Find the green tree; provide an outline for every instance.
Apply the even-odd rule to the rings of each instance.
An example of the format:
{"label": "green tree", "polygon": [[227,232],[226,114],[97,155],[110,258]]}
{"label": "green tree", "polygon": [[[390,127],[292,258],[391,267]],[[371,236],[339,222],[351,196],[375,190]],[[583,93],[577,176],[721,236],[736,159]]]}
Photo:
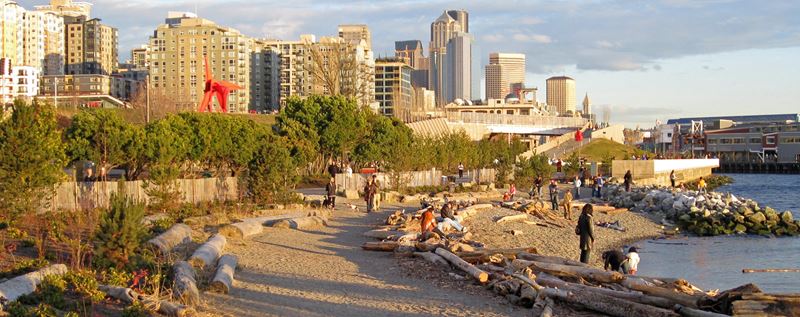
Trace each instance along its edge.
{"label": "green tree", "polygon": [[135,142],[134,137],[140,136],[134,132],[131,124],[127,122],[115,111],[108,109],[89,109],[78,112],[73,118],[72,123],[66,132],[67,152],[71,160],[87,160],[95,162],[101,168],[108,171],[118,166],[130,163],[136,157],[135,153],[129,153],[128,151],[134,149],[129,143]]}
{"label": "green tree", "polygon": [[290,152],[292,157],[299,166],[307,166],[318,158],[320,137],[318,131],[320,104],[306,101],[297,97],[292,97],[287,100],[286,106],[282,108],[280,113],[276,119],[276,129],[280,135],[286,137],[290,145]]}
{"label": "green tree", "polygon": [[517,161],[516,165],[515,180],[518,186],[525,188],[531,187],[537,177],[541,176],[545,181],[551,178],[555,169],[549,162],[548,158],[542,154],[538,154],[527,158],[521,158]]}
{"label": "green tree", "polygon": [[36,102],[28,105],[21,101],[15,101],[13,108],[13,113],[10,118],[0,123],[0,211],[0,220],[7,221],[15,221],[21,213],[34,212],[39,208],[47,205],[55,190],[55,185],[65,178],[63,170],[66,163],[66,157],[60,133],[57,129],[54,107]]}
{"label": "green tree", "polygon": [[577,154],[578,153],[573,152],[564,162],[563,169],[566,178],[571,178],[577,176],[580,169],[580,159]]}
{"label": "green tree", "polygon": [[145,229],[141,224],[144,214],[144,205],[132,201],[123,194],[112,194],[110,201],[110,208],[101,215],[99,229],[96,234],[95,238],[96,244],[96,259],[94,263],[99,267],[103,268],[114,267],[118,269],[125,268],[130,262],[130,258],[138,247],[146,233]]}
{"label": "green tree", "polygon": [[297,173],[297,168],[294,161],[291,156],[287,142],[273,135],[265,135],[258,143],[256,147],[256,152],[248,166],[247,181],[248,194],[255,203],[265,204],[268,203],[278,203],[291,201],[293,197],[293,190],[299,179]]}
{"label": "green tree", "polygon": [[171,116],[150,124],[145,129],[146,140],[144,150],[148,163],[148,177],[145,183],[147,194],[152,198],[151,207],[163,211],[174,210],[180,202],[180,194],[178,190],[176,181],[180,176],[184,165],[189,155],[189,141],[186,137],[190,128],[180,116]]}
{"label": "green tree", "polygon": [[315,103],[319,104],[320,112],[320,119],[318,125],[318,133],[320,137],[320,145],[321,154],[326,158],[342,158],[353,150],[361,138],[365,136],[367,131],[366,114],[357,104],[355,100],[346,98],[342,96],[313,96],[305,100],[308,103]]}

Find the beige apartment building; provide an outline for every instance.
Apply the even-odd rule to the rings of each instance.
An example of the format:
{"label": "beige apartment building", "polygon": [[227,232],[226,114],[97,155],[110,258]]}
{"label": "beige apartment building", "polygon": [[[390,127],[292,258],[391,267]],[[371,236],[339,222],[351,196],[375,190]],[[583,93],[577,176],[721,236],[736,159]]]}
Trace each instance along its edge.
{"label": "beige apartment building", "polygon": [[88,2],[67,0],[51,0],[49,5],[45,5],[35,6],[37,11],[46,11],[53,12],[60,16],[75,17],[84,17],[88,19],[90,17],[92,4]]}
{"label": "beige apartment building", "polygon": [[375,98],[379,105],[378,109],[378,113],[386,116],[394,116],[400,118],[407,117],[413,109],[414,95],[414,90],[411,83],[411,76],[413,68],[400,59],[394,58],[376,60],[375,69]]}
{"label": "beige apartment building", "polygon": [[193,14],[170,12],[165,23],[159,26],[149,40],[149,49],[148,68],[150,75],[151,89],[164,95],[173,97],[179,103],[196,107],[203,98],[205,86],[205,65],[204,58],[208,59],[208,66],[215,79],[227,81],[242,86],[241,90],[231,92],[228,98],[228,112],[247,112],[250,108],[250,58],[253,41],[236,30],[218,25],[211,21],[197,17]]}
{"label": "beige apartment building", "polygon": [[557,76],[546,79],[547,97],[546,95],[547,104],[558,112],[559,115],[563,116],[568,114],[574,114],[576,110],[576,103],[575,80],[569,77],[563,76]]}
{"label": "beige apartment building", "polygon": [[[338,37],[343,39],[349,44],[354,46],[363,45],[365,50],[371,51],[371,33],[367,25],[363,24],[344,24],[338,26]],[[360,43],[363,39],[364,43]]]}
{"label": "beige apartment building", "polygon": [[510,93],[514,92],[514,87],[523,87],[525,79],[525,54],[499,53],[491,53],[489,56],[489,63],[485,68],[485,91],[487,99],[503,99]]}
{"label": "beige apartment building", "polygon": [[38,73],[47,74],[63,74],[64,38],[64,23],[62,18],[53,12],[37,11],[28,11],[13,1],[0,1],[2,12],[2,19],[0,19],[0,37],[0,58],[5,58],[13,66],[26,66],[35,68]]}
{"label": "beige apartment building", "polygon": [[252,64],[251,83],[253,87],[251,98],[259,99],[259,104],[265,104],[264,108],[258,110],[277,110],[284,106],[288,98],[294,96],[304,97],[309,95],[314,91],[313,78],[311,71],[311,48],[317,39],[312,35],[301,35],[299,40],[294,41],[274,40],[255,40]]}
{"label": "beige apartment building", "polygon": [[118,70],[118,30],[113,27],[103,24],[100,19],[88,19],[84,16],[73,17],[64,16],[65,25],[66,49],[66,74],[97,74],[110,75]]}

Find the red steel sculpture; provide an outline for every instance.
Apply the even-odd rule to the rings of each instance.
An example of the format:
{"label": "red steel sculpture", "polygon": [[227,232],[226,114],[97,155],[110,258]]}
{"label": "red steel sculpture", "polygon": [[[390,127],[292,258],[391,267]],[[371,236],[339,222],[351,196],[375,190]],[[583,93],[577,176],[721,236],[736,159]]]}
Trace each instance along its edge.
{"label": "red steel sculpture", "polygon": [[220,112],[227,112],[227,98],[230,92],[238,90],[243,88],[235,84],[225,81],[219,81],[214,79],[209,67],[208,58],[209,57],[205,56],[205,86],[204,91],[205,93],[202,101],[200,105],[199,112],[213,112],[212,105],[212,99],[214,95],[216,95],[220,108]]}

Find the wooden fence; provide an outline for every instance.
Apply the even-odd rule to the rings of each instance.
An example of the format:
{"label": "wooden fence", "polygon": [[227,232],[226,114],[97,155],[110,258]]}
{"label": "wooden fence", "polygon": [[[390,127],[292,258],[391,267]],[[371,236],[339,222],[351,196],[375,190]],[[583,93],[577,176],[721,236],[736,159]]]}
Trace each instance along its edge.
{"label": "wooden fence", "polygon": [[[434,169],[427,171],[402,172],[398,174],[381,172],[376,174],[379,182],[383,188],[396,188],[397,181],[405,187],[439,186],[447,184],[447,180],[441,170]],[[367,177],[372,177],[373,174],[360,174],[356,173],[348,175],[349,174],[341,173],[336,175],[337,188],[339,191],[350,190],[362,191],[366,183]],[[464,178],[456,180],[460,183],[465,182],[487,183],[494,182],[496,173],[494,169],[477,169],[473,170],[465,170]]]}
{"label": "wooden fence", "polygon": [[[51,203],[51,208],[69,210],[75,210],[83,208],[108,207],[111,195],[123,189],[126,196],[134,200],[149,203],[150,198],[147,194],[144,180],[119,182],[113,181],[101,182],[64,182],[59,185]],[[238,194],[238,179],[234,177],[221,178],[179,179],[176,185],[178,190],[181,194],[182,202],[187,203],[195,203],[209,201],[223,201],[236,199]]]}

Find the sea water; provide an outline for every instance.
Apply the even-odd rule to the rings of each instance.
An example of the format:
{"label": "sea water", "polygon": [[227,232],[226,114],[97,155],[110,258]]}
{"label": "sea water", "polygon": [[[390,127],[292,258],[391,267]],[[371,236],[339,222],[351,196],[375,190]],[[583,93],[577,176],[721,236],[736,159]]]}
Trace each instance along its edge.
{"label": "sea water", "polygon": [[[638,273],[646,276],[683,278],[703,289],[728,289],[750,282],[754,283],[767,292],[780,293],[800,293],[800,273],[741,273],[744,268],[800,268],[800,237],[768,238],[748,235],[744,236],[694,237],[665,240],[652,240],[639,242],[641,261]],[[758,202],[760,206],[769,206],[781,212],[787,210],[792,211],[795,219],[800,219],[800,175],[742,174],[724,174],[736,180],[733,184],[718,188],[717,192],[729,192],[738,197],[750,198]]]}

